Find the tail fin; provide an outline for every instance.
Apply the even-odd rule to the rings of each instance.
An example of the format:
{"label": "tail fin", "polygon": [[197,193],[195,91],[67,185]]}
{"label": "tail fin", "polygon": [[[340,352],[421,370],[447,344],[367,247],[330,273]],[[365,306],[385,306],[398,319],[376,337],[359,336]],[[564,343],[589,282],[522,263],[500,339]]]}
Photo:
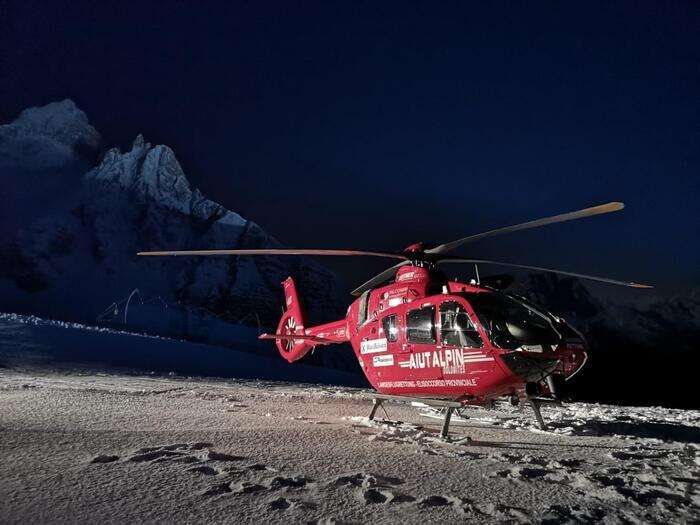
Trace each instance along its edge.
{"label": "tail fin", "polygon": [[281,356],[290,363],[300,359],[316,346],[347,342],[348,338],[345,319],[312,327],[305,327],[305,317],[299,301],[294,281],[290,276],[282,283],[284,288],[286,309],[280,321],[275,334],[263,334],[258,337],[262,339],[274,339]]}
{"label": "tail fin", "polygon": [[300,339],[294,338],[276,339],[276,344],[282,357],[290,363],[300,359],[314,347],[307,343],[311,342],[305,337],[305,317],[302,310],[294,281],[290,276],[282,283],[284,289],[286,310],[280,321],[277,330],[277,334],[288,336],[298,335]]}

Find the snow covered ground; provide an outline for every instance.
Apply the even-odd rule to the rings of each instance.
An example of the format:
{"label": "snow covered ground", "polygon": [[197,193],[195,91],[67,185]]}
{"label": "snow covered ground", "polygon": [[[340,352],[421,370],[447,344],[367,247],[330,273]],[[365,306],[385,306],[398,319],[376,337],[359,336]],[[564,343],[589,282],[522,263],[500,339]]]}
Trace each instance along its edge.
{"label": "snow covered ground", "polygon": [[[690,523],[700,520],[699,471],[700,411],[576,404],[543,410],[553,429],[545,432],[536,429],[529,409],[500,406],[495,411],[469,410],[452,425],[452,436],[473,438],[471,445],[446,444],[437,438],[440,422],[425,408],[389,403],[372,423],[365,418],[371,407],[369,390],[307,383],[326,378],[312,367],[300,368],[270,359],[221,349],[248,379],[220,379],[181,375],[197,354],[206,375],[225,362],[214,347],[59,325],[5,316],[0,318],[0,523],[244,522],[383,523],[465,522],[505,523],[642,522]],[[174,358],[173,377],[159,364],[155,375],[135,375],[143,365],[158,365],[169,345]],[[273,381],[285,370],[297,375],[294,382]],[[250,379],[256,369],[269,379]],[[71,348],[79,359],[71,361]]]}
{"label": "snow covered ground", "polygon": [[301,363],[291,367],[281,359],[273,344],[269,344],[269,357],[247,352],[238,352],[229,348],[170,339],[158,336],[144,335],[97,326],[92,326],[8,313],[0,313],[0,365],[17,369],[82,372],[89,371],[118,372],[132,374],[233,377],[328,383],[350,386],[358,386],[367,384],[357,375]]}

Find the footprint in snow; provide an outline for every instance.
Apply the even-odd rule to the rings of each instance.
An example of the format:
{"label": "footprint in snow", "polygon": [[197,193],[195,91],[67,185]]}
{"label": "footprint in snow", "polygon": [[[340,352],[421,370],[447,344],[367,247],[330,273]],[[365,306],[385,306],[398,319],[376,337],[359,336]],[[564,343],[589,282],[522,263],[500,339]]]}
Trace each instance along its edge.
{"label": "footprint in snow", "polygon": [[112,455],[99,455],[97,456],[91,460],[91,463],[96,463],[101,464],[114,462],[118,460],[120,456]]}
{"label": "footprint in snow", "polygon": [[512,523],[524,524],[533,522],[532,518],[525,509],[498,504],[486,504],[477,506],[476,509],[479,514],[485,515],[497,520]]}
{"label": "footprint in snow", "polygon": [[422,507],[433,507],[446,506],[451,502],[446,498],[439,495],[431,495],[420,500],[418,504]]}
{"label": "footprint in snow", "polygon": [[235,494],[248,494],[262,491],[267,490],[267,487],[256,483],[250,482],[240,482],[230,486],[231,492]]}
{"label": "footprint in snow", "polygon": [[523,460],[523,456],[518,454],[511,453],[505,452],[500,453],[493,454],[493,459],[500,460],[509,463],[521,462]]}
{"label": "footprint in snow", "polygon": [[268,503],[268,507],[273,510],[284,511],[290,508],[310,509],[314,509],[319,506],[315,503],[311,502],[293,498],[290,499],[282,497],[280,497],[273,500]]}
{"label": "footprint in snow", "polygon": [[271,501],[268,505],[271,509],[276,510],[285,510],[291,506],[291,503],[286,499],[281,497]]}
{"label": "footprint in snow", "polygon": [[369,505],[376,504],[400,504],[413,502],[417,499],[409,494],[392,491],[394,490],[371,488],[361,491],[360,498],[364,503]]}
{"label": "footprint in snow", "polygon": [[375,487],[394,487],[392,486],[403,484],[405,481],[399,478],[366,473],[361,472],[338,476],[332,483],[338,486],[345,485],[349,485],[366,488]]}
{"label": "footprint in snow", "polygon": [[[245,457],[232,455],[210,450],[211,443],[205,442],[194,442],[190,443],[177,443],[138,448],[132,455],[127,457],[125,461],[136,463],[156,464],[165,462],[187,464],[212,462],[227,462],[242,461]],[[205,475],[215,475],[223,473],[230,473],[226,467],[218,469],[208,466],[195,466],[185,470]],[[119,460],[119,456],[103,454],[93,458],[92,463],[107,463]]]}
{"label": "footprint in snow", "polygon": [[414,502],[416,499],[415,497],[409,494],[401,493],[395,493],[391,492],[387,503],[392,504],[398,504]]}
{"label": "footprint in snow", "polygon": [[551,462],[547,466],[558,468],[577,469],[581,467],[585,462],[584,460],[580,459],[562,459],[560,460]]}
{"label": "footprint in snow", "polygon": [[246,458],[242,456],[231,455],[210,450],[205,453],[203,460],[230,462],[242,460]]}
{"label": "footprint in snow", "polygon": [[542,468],[533,468],[526,467],[519,469],[518,473],[522,478],[527,479],[531,479],[540,478],[545,476],[551,472],[546,469]]}
{"label": "footprint in snow", "polygon": [[358,494],[359,499],[368,505],[379,504],[397,504],[413,502],[416,498],[412,495],[395,491],[395,487],[404,483],[404,480],[394,477],[359,472],[350,474],[339,476],[329,484],[340,487],[345,486],[355,487],[359,489]]}
{"label": "footprint in snow", "polygon": [[298,476],[290,477],[276,476],[271,480],[269,484],[269,488],[273,490],[286,487],[295,488],[303,488],[307,486],[312,480],[304,477]]}
{"label": "footprint in snow", "polygon": [[277,472],[277,470],[271,467],[264,465],[265,464],[255,463],[257,464],[252,464],[245,467],[249,470],[254,471],[264,471]]}
{"label": "footprint in snow", "polygon": [[209,476],[216,475],[220,474],[220,471],[211,467],[204,465],[200,466],[194,467],[187,469],[188,472],[191,472]]}
{"label": "footprint in snow", "polygon": [[546,466],[549,462],[549,460],[543,457],[533,456],[527,455],[523,457],[523,462],[528,464],[542,466]]}
{"label": "footprint in snow", "polygon": [[135,454],[128,459],[130,462],[149,462],[174,461],[188,463],[195,462],[201,460],[194,454],[212,445],[210,443],[200,442],[193,443],[179,443],[162,445],[151,447],[144,447],[137,450]]}
{"label": "footprint in snow", "polygon": [[[547,509],[541,517],[541,523],[544,525],[558,525],[564,523],[585,523],[587,524],[600,523],[607,515],[609,519],[614,517],[603,510],[599,508],[576,505],[553,505]],[[613,516],[619,521],[621,516]]]}

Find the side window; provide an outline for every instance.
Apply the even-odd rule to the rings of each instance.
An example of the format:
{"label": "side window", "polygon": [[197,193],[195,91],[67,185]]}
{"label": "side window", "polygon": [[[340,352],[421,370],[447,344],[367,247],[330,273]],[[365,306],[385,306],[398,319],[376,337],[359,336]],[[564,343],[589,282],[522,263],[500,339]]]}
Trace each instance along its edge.
{"label": "side window", "polygon": [[434,319],[435,310],[435,306],[429,306],[418,309],[412,310],[407,313],[407,341],[413,343],[435,343],[436,339]]}
{"label": "side window", "polygon": [[396,342],[398,337],[398,333],[397,318],[396,314],[392,314],[385,317],[382,321],[382,325],[385,336],[389,342]]}
{"label": "side window", "polygon": [[471,348],[478,348],[483,346],[482,340],[476,328],[469,318],[465,309],[458,303],[451,301],[442,303],[440,307],[441,327],[441,337],[443,344],[448,345]]}

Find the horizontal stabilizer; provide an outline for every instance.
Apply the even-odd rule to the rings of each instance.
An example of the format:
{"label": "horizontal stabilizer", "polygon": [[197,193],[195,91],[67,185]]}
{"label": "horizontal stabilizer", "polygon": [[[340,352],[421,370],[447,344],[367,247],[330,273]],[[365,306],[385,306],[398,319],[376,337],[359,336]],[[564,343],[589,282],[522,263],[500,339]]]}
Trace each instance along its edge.
{"label": "horizontal stabilizer", "polygon": [[259,336],[259,339],[270,340],[302,341],[304,341],[321,344],[331,344],[337,342],[333,340],[311,335],[279,334],[263,334]]}

